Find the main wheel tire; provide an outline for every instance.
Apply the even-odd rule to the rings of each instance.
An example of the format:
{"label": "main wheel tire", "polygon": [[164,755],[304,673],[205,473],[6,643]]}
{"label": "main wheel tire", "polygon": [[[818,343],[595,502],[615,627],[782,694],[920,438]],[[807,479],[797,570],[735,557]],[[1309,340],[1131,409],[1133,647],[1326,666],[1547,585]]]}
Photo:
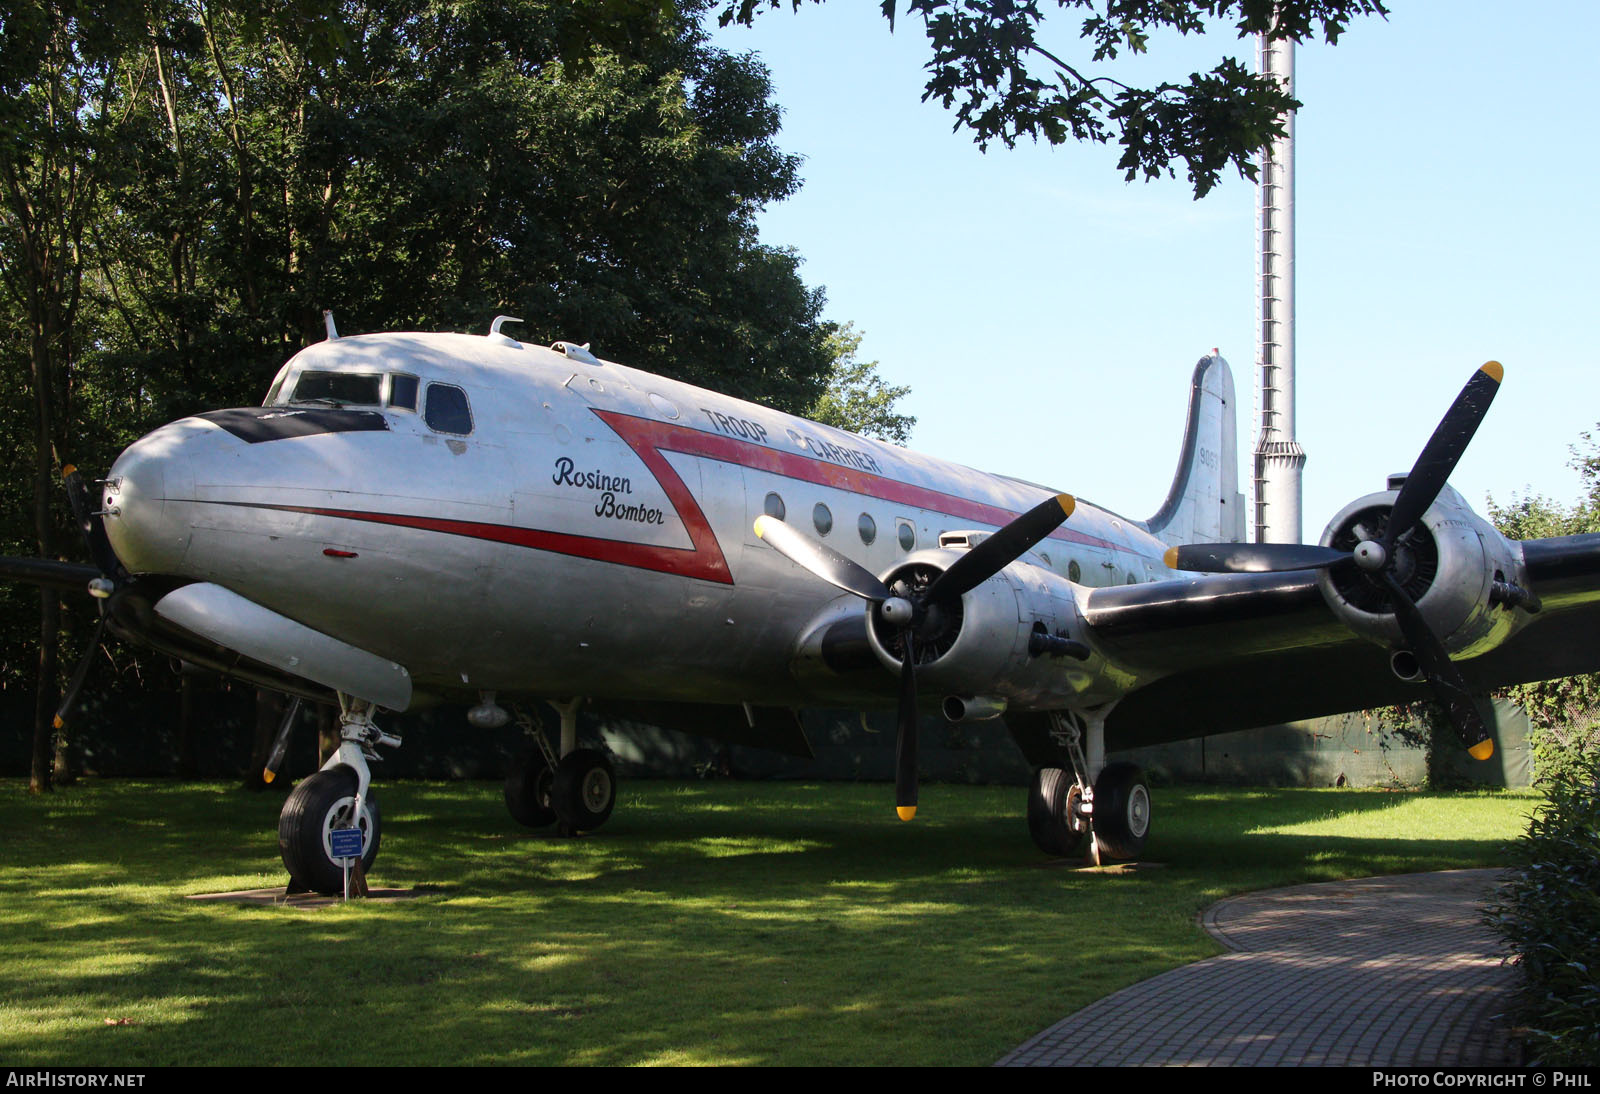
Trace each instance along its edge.
{"label": "main wheel tire", "polygon": [[1028,802],[1028,821],[1030,834],[1036,845],[1045,853],[1058,857],[1073,857],[1080,851],[1087,826],[1075,809],[1079,794],[1075,779],[1061,768],[1042,768],[1035,771],[1030,787]]}
{"label": "main wheel tire", "polygon": [[558,818],[551,802],[553,773],[542,752],[534,750],[522,759],[515,761],[506,779],[504,790],[505,803],[512,818],[524,826],[535,828],[547,826]]}
{"label": "main wheel tire", "polygon": [[612,765],[605,753],[595,749],[578,749],[561,758],[556,766],[551,786],[550,802],[562,826],[569,832],[591,831],[601,826],[611,815],[616,799],[616,781]]}
{"label": "main wheel tire", "polygon": [[1095,784],[1093,823],[1094,835],[1104,856],[1127,860],[1136,858],[1143,850],[1149,831],[1151,819],[1151,797],[1142,771],[1136,764],[1120,762],[1105,766]]}
{"label": "main wheel tire", "polygon": [[354,771],[345,765],[316,773],[301,781],[287,799],[280,814],[279,843],[282,859],[296,885],[306,889],[329,895],[343,892],[343,863],[332,856],[331,834],[334,830],[358,826],[363,830],[362,870],[369,871],[377,856],[381,839],[381,818],[377,801],[371,789],[363,802],[359,824],[351,824],[358,779]]}

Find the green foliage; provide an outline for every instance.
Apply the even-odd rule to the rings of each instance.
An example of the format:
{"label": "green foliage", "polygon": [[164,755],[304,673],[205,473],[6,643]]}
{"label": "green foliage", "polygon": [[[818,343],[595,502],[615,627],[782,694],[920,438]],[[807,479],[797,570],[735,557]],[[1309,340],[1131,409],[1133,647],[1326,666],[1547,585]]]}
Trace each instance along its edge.
{"label": "green foliage", "polygon": [[[1537,1063],[1593,1065],[1600,1057],[1600,835],[1600,674],[1523,684],[1508,690],[1511,697],[1527,711],[1532,726],[1536,777],[1550,796],[1514,849],[1516,873],[1491,911],[1489,920],[1510,947],[1526,976],[1523,1020],[1527,1044]],[[1600,444],[1587,432],[1573,451],[1573,463],[1583,478],[1586,495],[1569,509],[1537,495],[1514,497],[1509,505],[1489,504],[1491,517],[1502,532],[1519,540],[1600,532]]]}
{"label": "green foliage", "polygon": [[[821,292],[802,283],[795,254],[760,243],[755,214],[798,188],[798,160],[775,147],[779,117],[763,67],[709,45],[694,0],[517,0],[489,5],[430,0],[251,0],[231,5],[20,0],[0,16],[0,555],[82,557],[59,487],[63,462],[102,474],[125,444],[157,425],[199,410],[256,403],[287,356],[322,335],[322,309],[335,308],[342,331],[482,329],[496,312],[525,316],[525,339],[586,341],[616,360],[800,413],[820,396],[834,362]],[[36,643],[55,649],[55,601],[43,609],[34,591],[0,589],[0,689],[38,689],[47,710],[72,654],[41,666]],[[88,624],[68,620],[75,642]]]}
{"label": "green foliage", "polygon": [[[1536,778],[1542,784],[1558,784],[1576,778],[1600,756],[1600,673],[1517,685],[1507,690],[1507,695],[1526,711],[1534,731],[1532,741]],[[1580,445],[1574,446],[1572,464],[1583,478],[1585,496],[1569,508],[1538,495],[1514,496],[1509,504],[1487,503],[1491,520],[1504,535],[1517,540],[1555,537],[1600,532],[1600,447],[1590,433],[1583,433]]]}
{"label": "green foliage", "polygon": [[[1282,114],[1301,105],[1270,78],[1251,72],[1231,58],[1223,58],[1212,70],[1147,88],[1134,87],[1061,56],[1040,42],[1047,5],[1038,0],[906,0],[905,15],[920,17],[932,51],[924,97],[956,110],[956,128],[967,127],[982,148],[996,139],[1010,148],[1022,137],[1061,145],[1069,140],[1119,144],[1124,151],[1118,165],[1128,180],[1174,175],[1174,163],[1182,161],[1197,198],[1206,194],[1230,165],[1246,178],[1256,178],[1255,158],[1266,144],[1283,135]],[[1056,0],[1064,12],[1088,12],[1077,30],[1089,48],[1088,64],[1105,67],[1122,53],[1144,54],[1154,33],[1169,29],[1188,36],[1221,26],[1245,38],[1268,32],[1273,38],[1301,41],[1319,34],[1333,44],[1356,16],[1388,14],[1383,0]],[[722,0],[719,22],[749,24],[761,8],[782,8],[785,0]],[[894,28],[896,0],[882,0],[882,12]],[[804,0],[788,0],[797,11]]]}
{"label": "green foliage", "polygon": [[1549,785],[1549,801],[1535,814],[1524,837],[1513,847],[1515,874],[1488,913],[1488,921],[1507,943],[1526,978],[1522,1019],[1526,1044],[1536,1062],[1543,1066],[1590,1065],[1600,1059],[1600,757],[1592,753],[1584,763],[1572,767]]}
{"label": "green foliage", "polygon": [[912,390],[907,386],[888,386],[877,373],[877,361],[862,362],[856,357],[862,338],[850,323],[832,331],[827,340],[828,351],[834,356],[827,388],[805,415],[814,420],[863,435],[904,445],[908,443],[917,418],[896,412],[895,405]]}

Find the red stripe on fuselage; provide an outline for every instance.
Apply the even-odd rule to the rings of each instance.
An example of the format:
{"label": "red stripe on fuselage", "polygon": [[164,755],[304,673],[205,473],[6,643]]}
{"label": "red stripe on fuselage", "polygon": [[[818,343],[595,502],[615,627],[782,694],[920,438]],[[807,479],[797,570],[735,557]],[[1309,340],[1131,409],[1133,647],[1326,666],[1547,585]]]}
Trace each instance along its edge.
{"label": "red stripe on fuselage", "polygon": [[[711,536],[709,550],[699,547],[692,549],[666,547],[488,523],[366,511],[285,505],[246,503],[219,503],[361,521],[371,523],[419,529],[501,543],[728,584],[734,583],[715,536]],[[709,526],[696,506],[698,521],[709,536]],[[698,539],[691,527],[691,537]]]}
{"label": "red stripe on fuselage", "polygon": [[[1009,510],[796,453],[780,451],[751,441],[616,412],[591,408],[636,454],[655,477],[685,527],[693,547],[677,548],[489,523],[359,510],[252,503],[222,503],[417,529],[489,541],[726,584],[734,583],[726,559],[704,512],[663,453],[670,452],[714,460],[974,522],[1001,527],[1018,515]],[[1049,538],[1113,549],[1110,542],[1061,527],[1052,532]]]}
{"label": "red stripe on fuselage", "polygon": [[[1010,510],[797,453],[781,451],[756,442],[596,408],[593,412],[603,420],[655,471],[658,464],[670,472],[670,467],[658,453],[665,451],[708,458],[793,479],[831,487],[867,497],[931,511],[1000,528],[1019,515]],[[1049,538],[1115,550],[1115,544],[1063,527],[1051,531]]]}

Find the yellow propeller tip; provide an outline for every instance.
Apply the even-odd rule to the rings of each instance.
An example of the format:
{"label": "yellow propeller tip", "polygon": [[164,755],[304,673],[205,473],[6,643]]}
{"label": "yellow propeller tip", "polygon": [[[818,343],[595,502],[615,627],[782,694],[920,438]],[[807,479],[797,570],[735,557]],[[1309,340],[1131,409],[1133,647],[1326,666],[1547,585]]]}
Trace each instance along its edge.
{"label": "yellow propeller tip", "polygon": [[764,538],[764,529],[767,516],[764,514],[757,517],[754,522],[753,529],[758,538]]}
{"label": "yellow propeller tip", "polygon": [[1486,739],[1468,749],[1469,755],[1480,761],[1488,760],[1493,755],[1494,747],[1492,739]]}
{"label": "yellow propeller tip", "polygon": [[71,464],[67,464],[63,466],[62,471],[63,477],[69,476],[77,470],[75,465]]}
{"label": "yellow propeller tip", "polygon": [[915,817],[917,810],[917,806],[897,806],[896,812],[900,820],[905,821],[910,821]]}
{"label": "yellow propeller tip", "polygon": [[1503,381],[1503,366],[1497,361],[1491,360],[1482,365],[1480,371],[1487,373],[1497,384]]}
{"label": "yellow propeller tip", "polygon": [[1075,509],[1076,502],[1074,497],[1069,494],[1063,493],[1057,495],[1056,500],[1061,507],[1065,516],[1070,516]]}
{"label": "yellow propeller tip", "polygon": [[64,726],[64,720],[59,716],[55,716],[53,719],[53,728],[60,731]]}
{"label": "yellow propeller tip", "polygon": [[1163,558],[1164,565],[1168,568],[1176,570],[1178,567],[1178,548],[1175,546],[1170,548],[1164,553]]}
{"label": "yellow propeller tip", "polygon": [[266,768],[263,772],[263,782],[270,784],[275,778],[276,772]]}

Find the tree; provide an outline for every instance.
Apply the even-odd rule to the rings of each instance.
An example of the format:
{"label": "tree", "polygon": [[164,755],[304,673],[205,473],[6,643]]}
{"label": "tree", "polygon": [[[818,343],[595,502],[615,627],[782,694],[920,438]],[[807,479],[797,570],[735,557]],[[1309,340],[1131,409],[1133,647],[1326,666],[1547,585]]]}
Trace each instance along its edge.
{"label": "tree", "polygon": [[805,415],[822,423],[901,445],[908,443],[917,418],[895,412],[895,404],[912,390],[907,386],[888,386],[877,374],[877,361],[865,362],[856,358],[862,339],[851,324],[845,324],[828,336],[827,346],[833,357],[833,365],[826,390]]}
{"label": "tree", "polygon": [[[1206,194],[1230,165],[1246,178],[1256,179],[1255,155],[1283,132],[1282,115],[1301,106],[1274,82],[1225,57],[1209,72],[1144,88],[1130,86],[1088,65],[1105,66],[1123,53],[1146,53],[1151,35],[1163,28],[1194,35],[1231,22],[1240,38],[1265,33],[1276,39],[1302,40],[1317,34],[1335,43],[1354,17],[1388,14],[1383,0],[1055,0],[1061,11],[1086,12],[1078,33],[1090,46],[1088,63],[1068,59],[1042,41],[1044,0],[906,0],[905,15],[920,17],[932,51],[924,96],[956,111],[956,128],[967,127],[981,148],[998,139],[1009,148],[1023,137],[1056,145],[1069,141],[1117,142],[1124,151],[1118,165],[1127,180],[1173,175],[1175,162],[1182,160],[1197,199]],[[761,8],[781,8],[785,0],[723,0],[719,23],[749,25]],[[882,0],[882,11],[893,30],[896,20],[896,0]],[[804,0],[788,0],[796,11]]]}
{"label": "tree", "polygon": [[[30,456],[32,549],[43,558],[58,557],[61,519],[55,505],[55,468],[75,458],[73,411],[80,362],[91,344],[81,320],[93,291],[86,278],[94,220],[103,213],[105,191],[117,173],[115,149],[123,138],[127,119],[119,107],[124,59],[141,31],[137,10],[115,5],[91,9],[69,1],[56,4],[24,3],[6,13],[0,59],[0,293],[4,294],[8,333],[0,350],[8,388],[27,393],[31,435],[7,437]],[[48,790],[52,780],[52,723],[55,701],[60,604],[54,590],[41,590],[30,790]]]}
{"label": "tree", "polygon": [[[778,112],[760,64],[711,47],[700,26],[701,5],[660,0],[516,0],[485,6],[438,0],[266,0],[80,4],[72,0],[23,0],[0,15],[0,496],[0,554],[80,557],[58,480],[64,461],[103,471],[120,448],[155,425],[199,410],[258,401],[283,359],[322,333],[321,309],[336,308],[342,329],[483,329],[497,311],[525,317],[524,337],[592,341],[602,354],[798,413],[815,403],[833,364],[821,294],[800,280],[798,256],[758,240],[755,213],[798,188],[798,160],[777,150]],[[51,732],[62,662],[83,639],[47,593],[31,640],[13,610],[0,623],[0,689],[36,687],[35,786],[48,788]],[[25,603],[13,588],[2,591],[8,609]],[[40,649],[23,668],[22,644]]]}

